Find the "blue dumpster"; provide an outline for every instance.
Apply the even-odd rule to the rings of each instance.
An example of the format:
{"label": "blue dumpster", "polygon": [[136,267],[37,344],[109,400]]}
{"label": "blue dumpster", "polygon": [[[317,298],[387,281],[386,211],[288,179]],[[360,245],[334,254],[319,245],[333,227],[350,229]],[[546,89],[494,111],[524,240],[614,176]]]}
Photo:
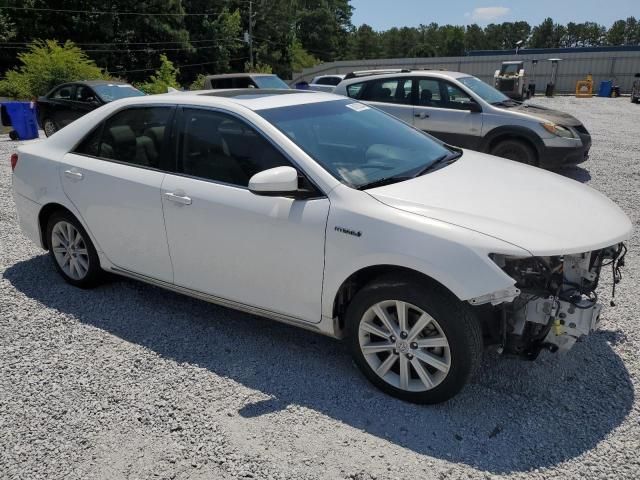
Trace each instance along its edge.
{"label": "blue dumpster", "polygon": [[[34,102],[21,102],[16,101],[12,102],[5,102],[1,104],[3,111],[10,120],[12,126],[18,139],[25,140],[38,138],[38,125],[36,113],[36,108]],[[12,139],[16,135],[11,135]]]}
{"label": "blue dumpster", "polygon": [[613,89],[613,82],[611,81],[601,81],[599,88],[598,95],[600,97],[610,97]]}

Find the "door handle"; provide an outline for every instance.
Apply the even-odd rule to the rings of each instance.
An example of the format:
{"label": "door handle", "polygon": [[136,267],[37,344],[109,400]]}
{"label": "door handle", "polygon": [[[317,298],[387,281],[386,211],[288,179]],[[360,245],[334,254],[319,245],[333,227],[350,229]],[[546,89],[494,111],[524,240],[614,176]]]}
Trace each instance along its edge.
{"label": "door handle", "polygon": [[82,180],[84,176],[82,173],[73,169],[69,169],[64,171],[65,176],[73,180]]}
{"label": "door handle", "polygon": [[190,205],[192,204],[192,200],[190,197],[186,196],[180,192],[175,193],[171,192],[165,192],[164,194],[166,199],[173,202],[184,205]]}
{"label": "door handle", "polygon": [[429,114],[422,112],[420,113],[416,113],[413,115],[417,118],[422,118],[420,119],[429,118]]}

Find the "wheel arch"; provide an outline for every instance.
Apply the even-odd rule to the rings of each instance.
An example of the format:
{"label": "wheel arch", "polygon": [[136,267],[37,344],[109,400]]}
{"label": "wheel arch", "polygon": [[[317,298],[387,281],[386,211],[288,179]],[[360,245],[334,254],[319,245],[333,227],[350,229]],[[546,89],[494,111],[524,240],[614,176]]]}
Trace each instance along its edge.
{"label": "wheel arch", "polygon": [[47,225],[49,219],[55,212],[62,211],[68,213],[78,220],[82,225],[82,222],[77,215],[62,204],[52,202],[43,206],[38,214],[38,224],[39,228],[41,245],[45,250],[49,250],[49,242],[46,236]]}
{"label": "wheel arch", "polygon": [[382,277],[403,279],[412,278],[416,283],[421,283],[427,286],[431,285],[440,287],[451,293],[454,297],[456,296],[450,289],[432,277],[424,273],[414,269],[398,265],[388,264],[380,264],[361,268],[350,275],[344,280],[338,289],[333,299],[332,310],[332,317],[337,320],[336,327],[341,332],[345,332],[344,314],[351,300],[362,288],[374,280]]}
{"label": "wheel arch", "polygon": [[544,148],[544,144],[541,138],[532,130],[526,127],[518,126],[504,126],[495,128],[486,134],[481,144],[480,151],[488,153],[500,142],[506,140],[517,140],[522,141],[531,147],[534,151],[539,161],[541,153]]}

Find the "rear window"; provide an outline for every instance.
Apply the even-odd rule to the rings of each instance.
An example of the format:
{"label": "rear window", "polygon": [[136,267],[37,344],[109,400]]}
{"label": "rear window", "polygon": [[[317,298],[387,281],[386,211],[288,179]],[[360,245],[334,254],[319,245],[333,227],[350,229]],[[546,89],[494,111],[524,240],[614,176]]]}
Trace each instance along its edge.
{"label": "rear window", "polygon": [[282,80],[278,77],[274,75],[267,76],[257,76],[253,77],[254,82],[258,85],[259,88],[266,89],[289,89],[288,85]]}
{"label": "rear window", "polygon": [[341,79],[340,77],[321,77],[317,80],[316,84],[323,85],[337,86],[340,83]]}
{"label": "rear window", "polygon": [[128,84],[105,84],[99,85],[92,86],[94,90],[101,99],[106,102],[109,102],[120,99],[130,97],[144,96],[144,93]]}

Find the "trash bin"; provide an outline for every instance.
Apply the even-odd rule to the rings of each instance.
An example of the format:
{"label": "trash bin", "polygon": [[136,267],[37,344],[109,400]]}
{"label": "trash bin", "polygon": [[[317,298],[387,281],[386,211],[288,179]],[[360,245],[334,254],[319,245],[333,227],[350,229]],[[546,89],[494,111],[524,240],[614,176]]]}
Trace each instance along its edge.
{"label": "trash bin", "polygon": [[300,81],[302,82],[297,82],[295,85],[295,89],[302,90],[309,90],[309,83],[305,81]]}
{"label": "trash bin", "polygon": [[613,86],[612,91],[612,97],[615,98],[620,97],[620,86],[616,85],[617,86]]}
{"label": "trash bin", "polygon": [[613,86],[613,82],[611,81],[601,81],[599,88],[598,95],[600,97],[610,97],[612,92]]}
{"label": "trash bin", "polygon": [[1,104],[3,121],[8,117],[15,134],[10,133],[11,139],[16,139],[25,140],[38,138],[38,125],[36,113],[36,108],[34,102],[5,102]]}

